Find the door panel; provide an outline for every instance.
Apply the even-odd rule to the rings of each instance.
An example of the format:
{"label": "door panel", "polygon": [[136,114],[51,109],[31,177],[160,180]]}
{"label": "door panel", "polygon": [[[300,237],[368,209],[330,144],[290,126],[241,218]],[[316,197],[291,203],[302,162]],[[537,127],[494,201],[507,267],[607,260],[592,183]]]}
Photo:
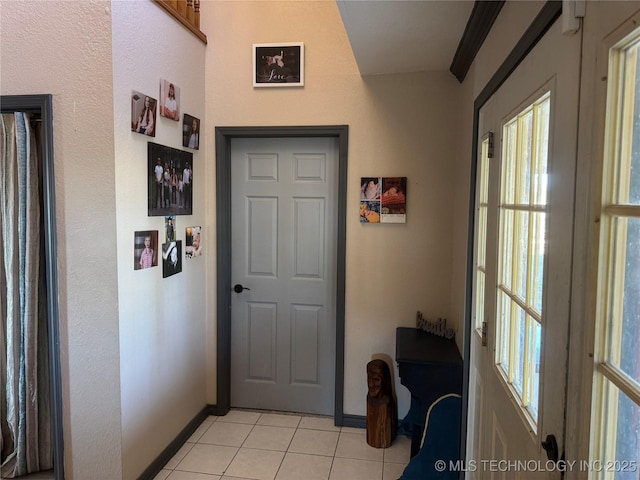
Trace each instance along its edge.
{"label": "door panel", "polygon": [[249,288],[232,296],[231,405],[238,407],[329,414],[333,414],[335,351],[336,276],[338,157],[337,140],[332,138],[286,138],[282,139],[232,139],[232,283]]}
{"label": "door panel", "polygon": [[[483,479],[512,478],[543,479],[560,478],[559,472],[534,467],[546,464],[547,456],[541,445],[547,434],[554,434],[562,451],[564,427],[568,332],[570,301],[573,212],[575,184],[577,122],[581,43],[580,34],[562,35],[561,21],[557,21],[481,110],[478,136],[481,140],[491,131],[494,136],[494,155],[490,161],[486,237],[486,276],[484,292],[475,287],[474,298],[483,293],[484,318],[487,323],[488,341],[483,347],[480,334],[472,335],[471,358],[477,368],[471,383],[471,398],[479,398],[472,415],[483,415],[469,420],[470,440],[477,443],[470,451],[476,454],[477,467],[472,478]],[[525,142],[513,143],[510,135],[532,129],[538,134],[527,115],[519,119],[516,127],[510,122],[547,94],[550,95],[548,141],[545,154],[548,164],[546,172],[537,174],[530,163],[533,147]],[[534,461],[526,471],[492,469],[490,464],[482,460]],[[519,197],[515,191],[500,194],[505,177],[515,182],[532,182],[532,187]],[[506,159],[513,149],[521,149],[523,162],[512,171],[502,172],[509,164]],[[538,401],[526,411],[516,399],[526,388]],[[525,288],[526,279],[544,266],[543,284]],[[543,241],[530,240],[534,221],[542,221]],[[524,258],[526,267],[513,272],[504,259]],[[519,303],[507,310],[504,289],[512,290]],[[513,364],[517,362],[512,376],[507,379],[496,362]],[[539,305],[539,287],[542,300],[539,324],[533,321],[537,309],[528,307],[527,300],[534,306]],[[512,350],[501,348],[496,338],[501,335],[512,343]],[[506,328],[505,315],[518,315],[512,324],[523,328]],[[512,242],[513,248],[506,254],[499,254],[501,242]],[[539,377],[539,382],[525,383],[522,378],[526,374]],[[547,187],[547,201],[540,194],[540,184]],[[533,339],[529,348],[523,340],[527,334]]]}

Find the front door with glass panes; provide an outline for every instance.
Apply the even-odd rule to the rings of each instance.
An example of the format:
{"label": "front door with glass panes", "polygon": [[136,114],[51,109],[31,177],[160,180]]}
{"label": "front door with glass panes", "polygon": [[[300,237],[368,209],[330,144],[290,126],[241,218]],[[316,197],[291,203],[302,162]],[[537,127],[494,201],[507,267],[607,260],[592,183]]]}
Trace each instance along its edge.
{"label": "front door with glass panes", "polygon": [[476,332],[472,339],[468,460],[475,460],[467,477],[479,479],[560,479],[560,474],[542,446],[542,442],[552,450],[552,441],[546,437],[553,435],[558,446],[556,456],[560,459],[563,444],[568,334],[570,307],[574,185],[581,41],[579,35],[562,35],[561,21],[557,21],[480,111],[475,242],[476,246],[474,294]]}

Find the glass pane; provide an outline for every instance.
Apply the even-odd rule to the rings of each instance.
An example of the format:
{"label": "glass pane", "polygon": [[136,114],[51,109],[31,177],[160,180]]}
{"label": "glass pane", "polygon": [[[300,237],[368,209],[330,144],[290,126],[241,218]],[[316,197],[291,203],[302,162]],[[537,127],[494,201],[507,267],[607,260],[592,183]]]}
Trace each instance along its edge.
{"label": "glass pane", "polygon": [[547,201],[547,186],[548,182],[547,165],[548,152],[549,122],[550,98],[549,96],[537,106],[535,119],[536,125],[536,154],[534,160],[535,164],[533,178],[533,203],[537,205],[546,205]]}
{"label": "glass pane", "polygon": [[532,263],[530,270],[530,294],[527,300],[529,305],[541,316],[542,310],[543,277],[544,269],[544,260],[546,240],[546,214],[541,212],[535,212],[531,214],[532,216],[532,257],[531,255]]}
{"label": "glass pane", "polygon": [[512,303],[508,296],[503,292],[499,290],[499,303],[500,307],[499,328],[497,355],[498,356],[497,360],[508,374],[510,365],[509,358],[509,351],[511,324],[511,309]]}
{"label": "glass pane", "polygon": [[529,383],[529,397],[528,404],[529,410],[534,419],[537,420],[538,413],[539,391],[539,380],[541,352],[541,335],[542,329],[540,324],[528,315],[527,319],[528,327],[528,338],[529,346],[527,362],[528,362],[528,368],[529,378],[527,379]]}
{"label": "glass pane", "polygon": [[[612,279],[624,279],[624,288],[613,288],[614,296],[612,303],[613,307],[610,313],[609,348],[609,361],[640,383],[640,219],[632,218],[618,218],[615,222],[615,238],[614,245],[619,247],[616,252],[618,259],[615,263]],[[617,313],[620,305],[622,306],[622,314]]]}
{"label": "glass pane", "polygon": [[621,467],[633,465],[636,468],[620,468],[621,471],[617,472],[615,476],[616,480],[637,480],[640,467],[640,407],[634,403],[624,393],[620,392],[618,399],[618,433],[616,436],[616,461]]}
{"label": "glass pane", "polygon": [[477,271],[476,288],[476,328],[480,329],[484,320],[485,279],[485,275],[483,271],[479,270]]}
{"label": "glass pane", "polygon": [[517,119],[505,125],[503,129],[504,138],[502,176],[502,204],[515,204],[515,191],[516,187],[515,176],[515,168],[517,145]]}
{"label": "glass pane", "polygon": [[502,237],[501,241],[502,259],[502,272],[500,282],[509,289],[513,289],[512,280],[513,247],[514,235],[514,211],[502,209]]}
{"label": "glass pane", "polygon": [[518,153],[517,164],[518,180],[516,196],[518,204],[529,204],[530,198],[531,157],[532,151],[532,143],[533,133],[532,129],[533,121],[533,111],[531,110],[519,116],[519,137],[520,147]]}
{"label": "glass pane", "polygon": [[625,50],[624,55],[625,68],[633,69],[630,75],[624,75],[621,98],[626,99],[620,103],[622,125],[619,132],[619,144],[621,160],[618,166],[618,203],[640,204],[640,94],[640,77],[639,72],[640,64],[637,60],[638,55],[639,43],[636,43]]}
{"label": "glass pane", "polygon": [[607,392],[607,400],[603,414],[605,432],[610,432],[611,436],[607,437],[603,443],[604,451],[602,461],[603,465],[611,465],[610,471],[615,472],[613,479],[618,480],[638,480],[640,467],[640,407],[610,382],[606,380]]}
{"label": "glass pane", "polygon": [[523,392],[524,369],[525,357],[526,321],[526,313],[517,305],[515,305],[514,332],[515,336],[513,346],[513,356],[512,356],[514,364],[513,378],[512,383],[522,398]]}
{"label": "glass pane", "polygon": [[513,240],[515,243],[515,250],[513,258],[513,268],[516,285],[514,293],[524,301],[527,297],[526,293],[527,287],[527,274],[529,235],[529,212],[515,211],[515,237]]}
{"label": "glass pane", "polygon": [[[640,476],[637,469],[640,469],[640,407],[632,402],[631,399],[622,393],[620,393],[618,403],[618,415],[615,459],[621,467],[614,477],[617,480],[637,480]],[[629,467],[631,463],[636,468],[622,468],[625,466]]]}
{"label": "glass pane", "polygon": [[487,221],[487,207],[480,207],[478,214],[478,236],[477,240],[478,244],[477,261],[478,266],[485,266],[486,262],[486,243]]}

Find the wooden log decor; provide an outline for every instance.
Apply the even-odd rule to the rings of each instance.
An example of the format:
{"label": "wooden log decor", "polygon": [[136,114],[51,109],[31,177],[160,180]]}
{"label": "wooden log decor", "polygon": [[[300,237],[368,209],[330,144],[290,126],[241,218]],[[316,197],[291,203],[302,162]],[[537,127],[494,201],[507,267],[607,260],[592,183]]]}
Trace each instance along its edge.
{"label": "wooden log decor", "polygon": [[397,434],[397,408],[392,388],[390,371],[387,363],[382,360],[377,359],[370,361],[367,365],[367,384],[368,384],[366,430],[367,442],[370,446],[377,448],[386,448],[390,447]]}

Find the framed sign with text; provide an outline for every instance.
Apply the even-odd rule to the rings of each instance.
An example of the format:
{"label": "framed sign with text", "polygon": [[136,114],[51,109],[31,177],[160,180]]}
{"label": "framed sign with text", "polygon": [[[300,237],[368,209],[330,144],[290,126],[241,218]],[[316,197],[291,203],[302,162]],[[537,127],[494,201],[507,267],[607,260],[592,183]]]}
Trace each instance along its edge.
{"label": "framed sign with text", "polygon": [[281,43],[277,44],[253,44],[253,87],[289,87],[304,86],[304,47],[303,43]]}

